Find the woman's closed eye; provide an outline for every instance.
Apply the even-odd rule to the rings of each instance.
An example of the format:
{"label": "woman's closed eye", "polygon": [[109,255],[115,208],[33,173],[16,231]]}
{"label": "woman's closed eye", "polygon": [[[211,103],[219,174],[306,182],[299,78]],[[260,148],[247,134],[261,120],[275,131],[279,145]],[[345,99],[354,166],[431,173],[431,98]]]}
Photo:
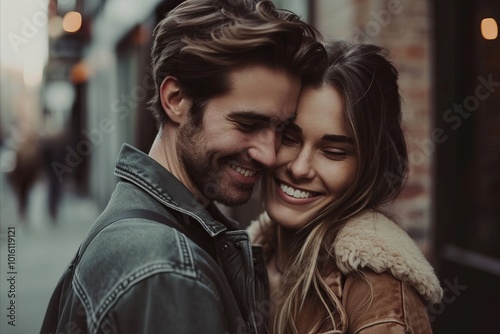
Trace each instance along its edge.
{"label": "woman's closed eye", "polygon": [[348,156],[348,152],[345,151],[340,149],[323,149],[323,153],[328,159],[335,160],[340,160],[344,159]]}

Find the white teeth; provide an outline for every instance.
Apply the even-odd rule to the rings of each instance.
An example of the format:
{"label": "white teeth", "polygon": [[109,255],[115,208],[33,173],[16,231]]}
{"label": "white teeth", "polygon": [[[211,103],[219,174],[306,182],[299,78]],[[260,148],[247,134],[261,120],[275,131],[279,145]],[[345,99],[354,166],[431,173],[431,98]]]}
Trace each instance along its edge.
{"label": "white teeth", "polygon": [[256,171],[249,170],[233,164],[229,163],[229,166],[234,170],[247,177],[248,177],[252,176],[256,174]]}
{"label": "white teeth", "polygon": [[295,189],[284,184],[280,184],[280,187],[282,191],[288,195],[293,197],[296,198],[307,198],[312,197],[312,193],[311,192],[303,191],[296,189]]}

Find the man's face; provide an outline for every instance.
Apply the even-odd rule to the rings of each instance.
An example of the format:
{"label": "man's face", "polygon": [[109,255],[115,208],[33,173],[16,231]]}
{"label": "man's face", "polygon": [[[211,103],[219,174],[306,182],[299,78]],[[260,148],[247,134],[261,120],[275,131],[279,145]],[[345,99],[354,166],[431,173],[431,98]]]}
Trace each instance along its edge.
{"label": "man's face", "polygon": [[252,65],[230,72],[229,79],[231,89],[225,94],[209,100],[203,113],[203,124],[198,128],[190,119],[180,127],[177,145],[178,156],[195,196],[211,201],[217,201],[225,205],[232,206],[243,204],[250,199],[254,185],[259,179],[264,169],[273,166],[276,161],[276,150],[280,142],[283,125],[294,118],[296,105],[301,86],[299,78],[281,71],[258,65]]}

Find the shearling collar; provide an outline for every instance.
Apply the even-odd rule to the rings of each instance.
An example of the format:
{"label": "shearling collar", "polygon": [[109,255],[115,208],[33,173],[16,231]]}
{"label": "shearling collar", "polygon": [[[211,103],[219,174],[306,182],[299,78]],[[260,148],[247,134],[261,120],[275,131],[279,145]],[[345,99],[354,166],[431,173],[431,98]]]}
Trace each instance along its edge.
{"label": "shearling collar", "polygon": [[[369,268],[378,273],[389,270],[394,277],[410,285],[427,301],[433,303],[439,303],[442,297],[443,291],[433,269],[414,242],[405,231],[384,215],[374,211],[367,211],[353,218],[341,229],[334,242],[334,248],[337,265],[344,275],[366,268]],[[273,230],[275,225],[265,212],[249,226],[248,231],[253,242],[262,244],[269,240],[268,235]]]}
{"label": "shearling collar", "polygon": [[378,273],[389,270],[394,277],[411,285],[424,299],[433,303],[439,303],[443,293],[438,280],[432,267],[406,232],[385,216],[375,211],[368,211],[352,219],[342,228],[334,242],[337,267],[346,275],[354,271],[367,267]]}

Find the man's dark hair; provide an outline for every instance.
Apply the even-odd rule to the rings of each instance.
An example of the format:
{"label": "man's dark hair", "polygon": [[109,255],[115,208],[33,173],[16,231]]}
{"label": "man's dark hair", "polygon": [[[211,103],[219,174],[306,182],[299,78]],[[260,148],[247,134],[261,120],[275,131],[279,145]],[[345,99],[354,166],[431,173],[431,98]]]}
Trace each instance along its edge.
{"label": "man's dark hair", "polygon": [[192,101],[191,113],[195,124],[200,125],[205,104],[209,99],[227,92],[230,88],[228,77],[229,72],[239,67],[250,64],[257,64],[283,70],[298,76],[306,83],[313,78],[317,77],[318,65],[326,59],[326,52],[319,41],[320,35],[314,28],[302,21],[293,12],[277,9],[271,1],[238,0],[187,0],[168,13],[155,29],[152,53],[152,64],[156,90],[154,97],[149,102],[159,128],[169,120],[163,109],[160,97],[160,87],[165,77],[172,76],[176,78],[185,96]]}

